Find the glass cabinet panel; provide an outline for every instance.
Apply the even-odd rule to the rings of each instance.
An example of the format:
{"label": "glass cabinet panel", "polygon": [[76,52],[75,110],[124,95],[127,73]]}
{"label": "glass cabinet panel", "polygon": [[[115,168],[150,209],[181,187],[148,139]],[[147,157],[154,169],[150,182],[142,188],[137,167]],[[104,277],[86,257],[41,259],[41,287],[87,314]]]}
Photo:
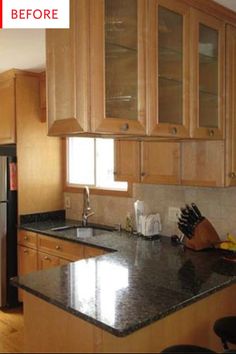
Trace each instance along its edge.
{"label": "glass cabinet panel", "polygon": [[104,31],[105,35],[105,112],[106,118],[125,118],[134,120],[138,118],[138,15],[137,0],[105,0],[104,4],[105,8],[105,27]]}
{"label": "glass cabinet panel", "polygon": [[218,63],[219,65],[218,56],[218,31],[205,25],[201,24],[199,26],[199,95],[199,124],[201,127],[216,128],[218,127],[218,94],[219,96],[218,87]]}
{"label": "glass cabinet panel", "polygon": [[159,6],[158,11],[158,86],[159,118],[159,123],[179,124],[180,126],[183,122],[183,16],[175,12],[161,6]]}

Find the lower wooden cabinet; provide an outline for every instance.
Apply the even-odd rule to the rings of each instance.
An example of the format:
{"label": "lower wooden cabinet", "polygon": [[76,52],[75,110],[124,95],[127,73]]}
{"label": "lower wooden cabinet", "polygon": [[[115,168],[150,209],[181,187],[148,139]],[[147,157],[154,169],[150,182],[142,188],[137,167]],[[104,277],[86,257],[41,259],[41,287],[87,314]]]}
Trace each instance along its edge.
{"label": "lower wooden cabinet", "polygon": [[[18,275],[24,275],[39,270],[43,270],[70,263],[77,260],[98,256],[108,252],[96,247],[88,246],[73,242],[67,241],[61,239],[43,235],[24,230],[19,230],[18,235]],[[23,301],[24,292],[19,289],[19,301]]]}
{"label": "lower wooden cabinet", "polygon": [[[18,245],[18,275],[24,275],[38,270],[37,254],[37,250],[36,249],[32,249],[24,246]],[[23,292],[19,289],[18,294],[19,301],[23,301]]]}
{"label": "lower wooden cabinet", "polygon": [[37,255],[38,259],[38,270],[42,270],[52,268],[60,265],[60,261],[59,257],[58,257],[44,253],[38,251]]}

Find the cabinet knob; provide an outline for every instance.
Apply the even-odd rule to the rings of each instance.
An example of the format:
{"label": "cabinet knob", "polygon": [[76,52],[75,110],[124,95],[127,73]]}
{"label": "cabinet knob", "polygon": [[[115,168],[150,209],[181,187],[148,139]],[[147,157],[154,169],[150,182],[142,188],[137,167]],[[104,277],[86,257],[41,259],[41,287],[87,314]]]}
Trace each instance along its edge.
{"label": "cabinet knob", "polygon": [[120,130],[124,132],[129,130],[129,125],[130,124],[127,123],[123,124],[120,128]]}
{"label": "cabinet knob", "polygon": [[229,176],[231,179],[235,179],[236,177],[236,173],[235,172],[231,172],[230,171]]}
{"label": "cabinet knob", "polygon": [[176,133],[178,132],[176,127],[173,127],[171,130],[171,134],[174,135],[178,134]]}
{"label": "cabinet knob", "polygon": [[57,249],[55,250],[60,250],[62,248],[58,245],[57,244],[55,248]]}
{"label": "cabinet knob", "polygon": [[213,129],[211,129],[208,131],[208,135],[211,137],[213,137],[215,133]]}
{"label": "cabinet knob", "polygon": [[50,261],[50,258],[48,256],[44,256],[44,260]]}
{"label": "cabinet knob", "polygon": [[24,240],[27,241],[29,239],[28,236],[24,236]]}
{"label": "cabinet knob", "polygon": [[24,250],[24,254],[28,254],[30,252],[28,250]]}
{"label": "cabinet knob", "polygon": [[116,177],[117,173],[115,170],[113,173]]}
{"label": "cabinet knob", "polygon": [[143,171],[141,174],[141,177],[145,177],[146,175],[145,171],[144,173]]}

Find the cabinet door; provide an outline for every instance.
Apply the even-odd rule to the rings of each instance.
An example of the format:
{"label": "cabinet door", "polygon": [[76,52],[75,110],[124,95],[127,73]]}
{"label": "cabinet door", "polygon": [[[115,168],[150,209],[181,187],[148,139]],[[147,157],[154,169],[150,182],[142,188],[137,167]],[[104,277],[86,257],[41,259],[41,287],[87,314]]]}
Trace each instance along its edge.
{"label": "cabinet door", "polygon": [[[26,247],[18,245],[18,275],[24,275],[38,270],[37,255],[37,251],[33,249]],[[21,303],[23,301],[24,293],[20,288],[18,291],[18,298]]]}
{"label": "cabinet door", "polygon": [[213,17],[192,9],[191,14],[191,54],[190,58],[191,62],[191,84],[190,88],[191,96],[191,137],[213,139],[223,139],[224,135],[224,106],[225,72],[225,28],[224,23]]}
{"label": "cabinet door", "polygon": [[38,269],[41,270],[52,268],[60,265],[60,261],[59,257],[58,257],[51,255],[40,252],[38,252]]}
{"label": "cabinet door", "polygon": [[185,185],[196,186],[210,186],[208,187],[224,186],[224,170],[225,172],[224,163],[224,141],[197,141],[193,142],[187,141],[189,142],[181,142],[181,184]]}
{"label": "cabinet door", "polygon": [[141,179],[143,183],[164,184],[180,184],[180,144],[177,142],[142,142],[142,156],[141,160],[142,166],[141,171]]}
{"label": "cabinet door", "polygon": [[48,119],[49,135],[62,135],[70,133],[78,133],[89,130],[88,95],[88,69],[89,65],[88,54],[89,42],[88,38],[89,32],[89,0],[70,0],[71,15],[70,22],[70,29],[51,29],[46,31],[47,81]]}
{"label": "cabinet door", "polygon": [[24,275],[31,272],[37,271],[37,251],[33,249],[31,249],[27,247],[22,246],[18,246],[18,274],[20,275]]}
{"label": "cabinet door", "polygon": [[145,41],[146,19],[146,11],[147,1],[143,0],[91,0],[91,100],[91,109],[92,129],[96,132],[123,134],[145,134],[146,130],[145,125],[146,117],[145,88]]}
{"label": "cabinet door", "polygon": [[116,140],[115,143],[115,169],[114,167],[115,180],[118,181],[136,182],[136,183],[140,182],[140,141],[120,140]]}
{"label": "cabinet door", "polygon": [[0,81],[0,144],[16,143],[15,132],[15,79],[14,78],[6,80]]}
{"label": "cabinet door", "polygon": [[231,26],[227,26],[226,47],[226,76],[227,80],[226,85],[226,185],[235,186],[236,184],[236,28]]}
{"label": "cabinet door", "polygon": [[176,0],[149,0],[149,43],[148,47],[149,53],[149,85],[148,89],[149,103],[149,134],[162,136],[185,137],[189,136],[189,39],[189,21],[190,11],[188,6]]}

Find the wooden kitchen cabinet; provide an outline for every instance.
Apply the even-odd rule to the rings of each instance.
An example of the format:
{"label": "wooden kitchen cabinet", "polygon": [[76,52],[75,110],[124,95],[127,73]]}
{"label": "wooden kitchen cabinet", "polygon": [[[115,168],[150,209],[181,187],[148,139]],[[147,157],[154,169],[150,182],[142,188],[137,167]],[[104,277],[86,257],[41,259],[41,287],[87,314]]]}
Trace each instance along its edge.
{"label": "wooden kitchen cabinet", "polygon": [[144,183],[167,184],[180,184],[180,143],[176,142],[149,142],[143,141],[141,144],[141,181]]}
{"label": "wooden kitchen cabinet", "polygon": [[190,54],[190,64],[191,80],[190,87],[191,109],[190,113],[191,129],[191,136],[195,138],[212,139],[224,139],[224,114],[225,104],[224,100],[225,92],[225,22],[194,9],[191,9],[191,24],[190,37],[191,41]]}
{"label": "wooden kitchen cabinet", "polygon": [[55,256],[40,252],[38,252],[38,270],[42,270],[52,268],[60,265],[60,261],[59,257]]}
{"label": "wooden kitchen cabinet", "polygon": [[146,135],[146,102],[145,98],[146,88],[145,49],[146,41],[146,23],[147,1],[143,0],[131,0],[127,1],[119,0],[91,0],[91,83],[91,108],[92,130],[99,133],[131,134],[140,135]]}
{"label": "wooden kitchen cabinet", "polygon": [[141,160],[141,145],[139,141],[121,140],[115,140],[115,146],[114,153],[115,151],[114,162],[115,167],[114,176],[114,180],[119,181],[135,182],[137,183],[141,181],[141,176],[140,174],[141,168],[140,164]]}
{"label": "wooden kitchen cabinet", "polygon": [[51,29],[46,31],[47,85],[48,123],[49,135],[62,135],[86,132],[90,130],[89,116],[88,89],[88,81],[89,59],[88,55],[89,49],[89,1],[85,0],[70,0],[71,11],[70,24],[70,29]]}
{"label": "wooden kitchen cabinet", "polygon": [[236,98],[236,28],[232,26],[227,26],[226,41],[226,105],[226,185],[231,186],[236,186],[236,104],[235,106]]}
{"label": "wooden kitchen cabinet", "polygon": [[67,241],[57,238],[41,235],[39,233],[38,238],[38,250],[43,252],[67,259],[76,260],[83,259],[84,257],[84,246],[81,244],[73,242]]}
{"label": "wooden kitchen cabinet", "polygon": [[15,102],[15,80],[13,76],[9,75],[2,74],[0,77],[0,135],[0,144],[8,144],[16,142],[16,125]]}
{"label": "wooden kitchen cabinet", "polygon": [[149,100],[149,135],[156,136],[179,137],[189,137],[189,53],[189,25],[190,7],[181,1],[175,0],[149,0],[149,30],[148,37],[149,63],[148,67],[149,71],[149,88],[148,92]]}
{"label": "wooden kitchen cabinet", "polygon": [[223,187],[225,178],[224,141],[197,141],[193,142],[181,142],[181,184],[184,185],[194,186]]}
{"label": "wooden kitchen cabinet", "polygon": [[[18,275],[24,275],[33,272],[37,271],[38,269],[37,251],[38,250],[27,247],[19,245],[18,246],[17,248],[18,252]],[[18,292],[18,297],[19,301],[23,301],[23,297],[24,295],[23,291],[19,289]]]}
{"label": "wooden kitchen cabinet", "polygon": [[125,171],[127,165],[128,167],[130,181],[137,182],[155,184],[180,184],[180,142],[160,141],[135,141],[117,140],[115,146],[115,153],[117,165],[115,165],[116,175],[117,180],[122,180],[125,176]]}

